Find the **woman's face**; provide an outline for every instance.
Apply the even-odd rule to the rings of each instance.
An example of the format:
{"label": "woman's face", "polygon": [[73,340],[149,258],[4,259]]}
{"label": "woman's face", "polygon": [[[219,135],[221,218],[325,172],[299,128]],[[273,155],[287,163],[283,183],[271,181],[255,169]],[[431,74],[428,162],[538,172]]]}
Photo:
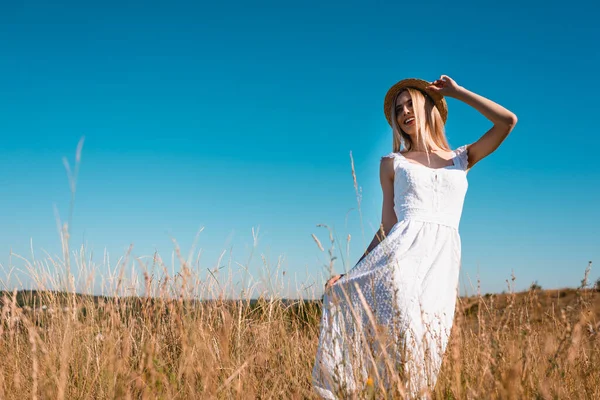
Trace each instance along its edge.
{"label": "woman's face", "polygon": [[411,97],[408,91],[405,90],[400,93],[396,100],[396,115],[397,123],[401,130],[410,136],[413,136],[416,132],[416,121],[414,117],[413,106]]}

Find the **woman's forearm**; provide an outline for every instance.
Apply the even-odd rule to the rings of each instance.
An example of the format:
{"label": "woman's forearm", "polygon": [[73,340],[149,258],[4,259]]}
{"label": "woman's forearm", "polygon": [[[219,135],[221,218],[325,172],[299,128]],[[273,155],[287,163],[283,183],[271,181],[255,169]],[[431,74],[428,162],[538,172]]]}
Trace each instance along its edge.
{"label": "woman's forearm", "polygon": [[489,120],[496,125],[511,126],[515,124],[517,119],[516,115],[502,106],[494,102],[463,87],[459,87],[456,92],[452,97],[464,102],[477,110]]}

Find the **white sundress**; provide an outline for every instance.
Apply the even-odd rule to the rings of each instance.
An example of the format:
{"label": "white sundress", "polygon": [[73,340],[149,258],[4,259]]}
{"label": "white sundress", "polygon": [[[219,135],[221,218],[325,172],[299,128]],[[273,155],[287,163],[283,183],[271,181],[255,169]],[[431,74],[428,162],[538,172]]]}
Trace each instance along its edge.
{"label": "white sundress", "polygon": [[[324,399],[345,398],[366,388],[367,383],[390,390],[392,385],[399,386],[392,376],[399,377],[408,398],[420,397],[424,389],[433,390],[451,330],[457,297],[459,272],[461,263],[461,242],[458,229],[468,185],[467,176],[467,148],[465,144],[453,151],[452,165],[436,169],[412,162],[398,152],[383,156],[393,158],[394,170],[394,210],[398,220],[383,241],[324,293],[319,343],[312,373],[313,388]],[[384,336],[376,336],[375,332],[384,332]]]}

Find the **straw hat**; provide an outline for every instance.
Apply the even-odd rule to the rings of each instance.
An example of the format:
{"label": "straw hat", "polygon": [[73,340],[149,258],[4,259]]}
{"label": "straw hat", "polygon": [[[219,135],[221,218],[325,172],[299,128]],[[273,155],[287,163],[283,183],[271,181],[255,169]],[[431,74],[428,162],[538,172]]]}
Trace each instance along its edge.
{"label": "straw hat", "polygon": [[426,88],[432,84],[422,79],[410,78],[400,81],[391,87],[386,94],[384,101],[384,113],[389,124],[392,125],[391,120],[391,108],[401,90],[409,87],[419,90],[432,99],[440,114],[444,123],[446,122],[448,113],[447,104],[443,96],[436,92],[426,89]]}

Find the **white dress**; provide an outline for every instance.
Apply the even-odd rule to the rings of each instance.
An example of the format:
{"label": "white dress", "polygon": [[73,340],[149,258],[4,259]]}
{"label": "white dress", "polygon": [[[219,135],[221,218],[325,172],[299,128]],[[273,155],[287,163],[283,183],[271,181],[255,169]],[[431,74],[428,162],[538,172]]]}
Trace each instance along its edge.
{"label": "white dress", "polygon": [[313,387],[320,396],[327,399],[345,398],[366,388],[367,380],[375,386],[389,390],[392,385],[398,386],[398,378],[406,390],[407,397],[416,398],[425,389],[433,390],[452,326],[457,295],[461,255],[461,242],[458,229],[468,185],[466,174],[467,163],[467,150],[465,145],[453,151],[453,165],[435,169],[410,161],[400,153],[391,153],[385,156],[393,159],[395,175],[394,180],[394,209],[398,221],[392,228],[385,239],[324,294],[319,343],[312,373]]}

